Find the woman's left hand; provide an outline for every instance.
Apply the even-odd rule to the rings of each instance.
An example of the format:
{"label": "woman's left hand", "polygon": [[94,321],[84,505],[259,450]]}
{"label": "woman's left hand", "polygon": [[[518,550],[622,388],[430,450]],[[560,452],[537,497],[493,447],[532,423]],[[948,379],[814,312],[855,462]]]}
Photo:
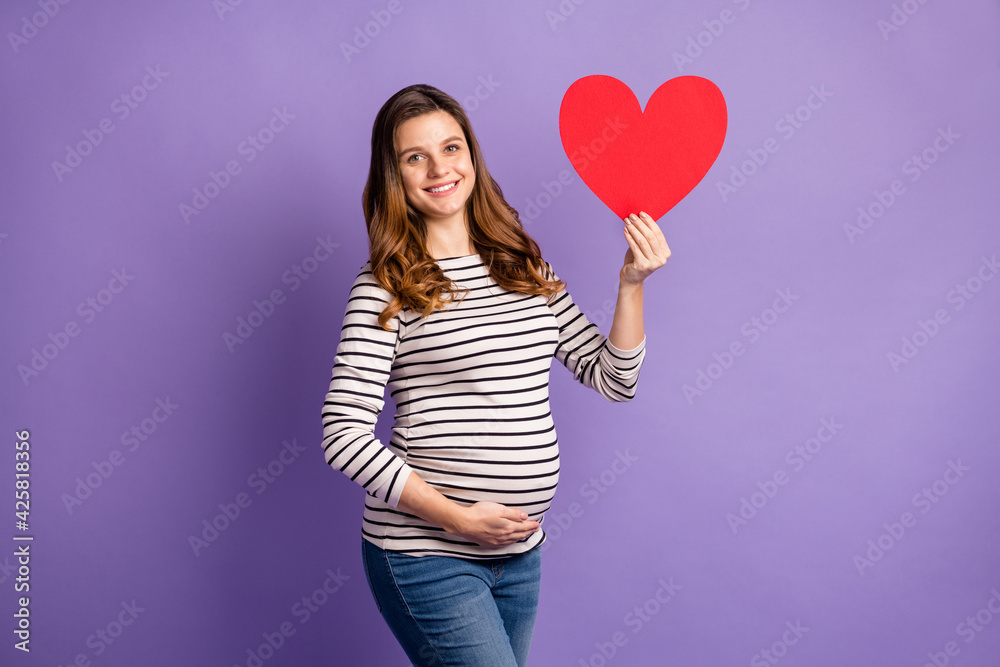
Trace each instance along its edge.
{"label": "woman's left hand", "polygon": [[629,245],[620,274],[620,283],[630,285],[639,285],[653,272],[664,265],[671,253],[660,228],[652,218],[644,212],[640,212],[638,216],[634,214],[624,219],[625,225],[624,234]]}

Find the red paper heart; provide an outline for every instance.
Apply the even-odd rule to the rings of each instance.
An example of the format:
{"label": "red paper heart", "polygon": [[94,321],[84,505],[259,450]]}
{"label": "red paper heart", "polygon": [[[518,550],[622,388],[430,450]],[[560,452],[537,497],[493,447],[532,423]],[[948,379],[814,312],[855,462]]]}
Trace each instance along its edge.
{"label": "red paper heart", "polygon": [[610,76],[594,75],[579,79],[570,86],[562,100],[559,123],[563,147],[577,172],[590,189],[621,218],[643,210],[656,220],[676,205],[701,181],[721,151],[727,128],[727,112],[724,98],[718,87],[709,80],[695,76],[681,76],[663,83],[653,94],[643,112],[635,95],[627,85]]}

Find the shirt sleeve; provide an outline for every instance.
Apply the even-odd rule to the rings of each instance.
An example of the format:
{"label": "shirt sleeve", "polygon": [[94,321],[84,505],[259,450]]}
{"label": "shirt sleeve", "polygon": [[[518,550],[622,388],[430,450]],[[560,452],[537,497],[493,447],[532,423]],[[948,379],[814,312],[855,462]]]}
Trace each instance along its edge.
{"label": "shirt sleeve", "polygon": [[[396,348],[397,332],[383,330],[377,322],[378,316],[390,299],[390,295],[375,282],[370,270],[370,263],[366,263],[357,277],[350,292],[332,373],[329,391],[326,395],[322,411],[323,435],[322,443],[326,463],[338,469],[373,495],[396,508],[405,483],[412,469],[374,436],[375,425],[384,404],[384,390],[389,378]],[[394,329],[400,325],[398,315],[388,324]]]}
{"label": "shirt sleeve", "polygon": [[[628,401],[634,398],[639,374],[645,354],[645,335],[639,345],[630,350],[622,350],[611,344],[594,323],[590,323],[565,289],[549,298],[548,305],[556,317],[559,329],[559,340],[555,356],[573,375],[576,380],[596,391],[609,401],[618,402]],[[550,264],[546,263],[551,279],[557,279]]]}

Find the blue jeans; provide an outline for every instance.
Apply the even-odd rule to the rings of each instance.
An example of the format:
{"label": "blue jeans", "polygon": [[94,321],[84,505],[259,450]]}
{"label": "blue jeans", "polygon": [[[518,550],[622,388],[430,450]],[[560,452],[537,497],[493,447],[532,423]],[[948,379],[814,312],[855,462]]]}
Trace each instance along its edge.
{"label": "blue jeans", "polygon": [[523,667],[527,661],[537,609],[540,579],[541,549],[535,548],[524,554],[490,560],[475,560],[443,556],[414,556],[383,550],[362,538],[365,573],[378,609],[413,664],[418,666]]}

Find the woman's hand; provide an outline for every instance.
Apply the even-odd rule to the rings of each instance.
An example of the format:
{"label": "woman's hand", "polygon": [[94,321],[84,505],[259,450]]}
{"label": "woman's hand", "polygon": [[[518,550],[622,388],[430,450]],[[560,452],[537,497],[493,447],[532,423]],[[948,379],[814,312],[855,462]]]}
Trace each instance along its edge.
{"label": "woman's hand", "polygon": [[460,520],[450,532],[485,547],[500,547],[510,545],[523,539],[540,529],[540,523],[529,519],[527,514],[520,510],[507,507],[501,504],[492,502],[478,502],[462,509]]}
{"label": "woman's hand", "polygon": [[492,502],[479,502],[469,506],[461,505],[447,498],[413,472],[409,475],[399,499],[398,508],[442,528],[449,533],[487,547],[499,547],[508,545],[523,539],[540,529],[540,523],[529,519],[523,511]]}
{"label": "woman's hand", "polygon": [[632,286],[639,285],[653,272],[664,265],[671,253],[663,234],[656,222],[646,212],[640,212],[638,216],[633,214],[624,219],[624,234],[629,245],[620,274],[620,284]]}

